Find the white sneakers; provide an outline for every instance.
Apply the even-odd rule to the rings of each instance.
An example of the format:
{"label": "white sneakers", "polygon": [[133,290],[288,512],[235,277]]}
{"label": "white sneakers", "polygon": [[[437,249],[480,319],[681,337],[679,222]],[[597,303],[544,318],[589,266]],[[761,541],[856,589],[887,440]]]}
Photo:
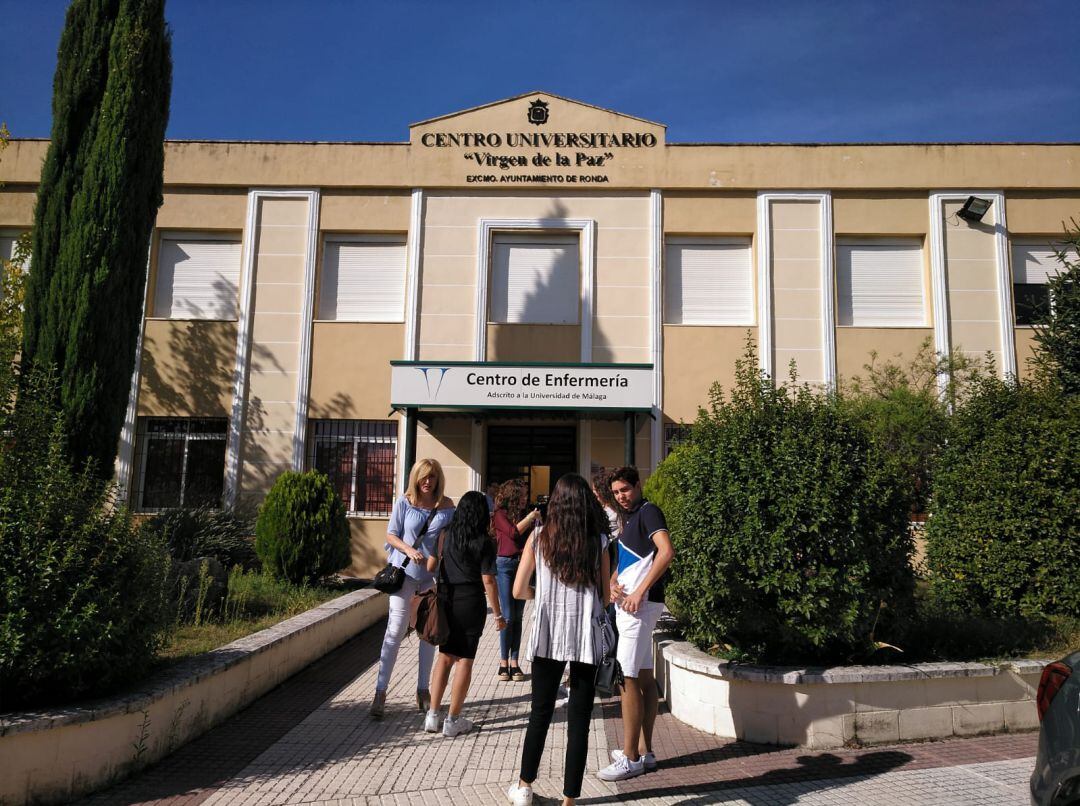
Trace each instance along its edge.
{"label": "white sneakers", "polygon": [[[602,780],[610,782],[623,780],[641,775],[648,770],[654,770],[657,766],[657,761],[653,752],[645,753],[638,761],[630,761],[620,748],[611,751],[612,764],[598,771],[597,775]],[[512,784],[507,791],[507,797],[510,803],[516,806],[531,806],[533,799],[531,787]]]}
{"label": "white sneakers", "polygon": [[454,737],[470,731],[474,726],[471,720],[459,715],[456,719],[448,714],[444,719],[440,711],[432,710],[427,710],[423,727],[424,731],[431,733],[437,733],[441,731],[445,737]]}
{"label": "white sneakers", "polygon": [[[657,761],[654,752],[646,752],[641,757],[645,771],[654,771],[657,767]],[[612,749],[610,756],[614,762],[625,757],[623,750],[619,749]]]}
{"label": "white sneakers", "polygon": [[428,710],[425,717],[423,729],[427,732],[432,733],[438,732],[442,726],[442,717],[440,712],[436,710]]}
{"label": "white sneakers", "polygon": [[646,771],[643,760],[632,761],[621,752],[617,758],[612,754],[614,760],[610,765],[598,771],[597,775],[601,780],[611,782],[623,780],[641,775]]}
{"label": "white sneakers", "polygon": [[508,801],[515,806],[531,806],[533,799],[533,794],[530,786],[521,786],[518,784],[512,784],[507,792]]}
{"label": "white sneakers", "polygon": [[444,736],[451,738],[467,732],[471,730],[473,726],[472,722],[463,716],[453,717],[448,715],[443,723],[442,731]]}

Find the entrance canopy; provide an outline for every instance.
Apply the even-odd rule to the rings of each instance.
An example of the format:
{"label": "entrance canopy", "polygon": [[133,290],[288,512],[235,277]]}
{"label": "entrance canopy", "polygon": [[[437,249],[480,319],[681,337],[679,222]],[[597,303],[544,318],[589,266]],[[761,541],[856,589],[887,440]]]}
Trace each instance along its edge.
{"label": "entrance canopy", "polygon": [[653,364],[591,364],[391,361],[391,399],[393,408],[435,411],[521,410],[525,411],[626,412],[651,412],[654,392]]}

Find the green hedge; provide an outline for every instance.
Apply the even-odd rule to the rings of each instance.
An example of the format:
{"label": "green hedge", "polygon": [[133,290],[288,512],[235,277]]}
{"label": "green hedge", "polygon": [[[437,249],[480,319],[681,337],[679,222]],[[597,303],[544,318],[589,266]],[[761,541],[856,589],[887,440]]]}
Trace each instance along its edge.
{"label": "green hedge", "polygon": [[908,605],[913,583],[910,561],[912,546],[906,523],[906,483],[838,399],[791,383],[777,388],[759,374],[753,347],[747,353],[738,364],[736,386],[728,399],[714,386],[709,409],[701,411],[689,438],[664,461],[656,487],[661,490],[676,553],[668,599],[688,638],[704,648],[732,648],[742,655],[757,660],[809,661],[838,660],[870,650],[880,618]]}
{"label": "green hedge", "polygon": [[95,479],[91,470],[76,474],[68,460],[58,418],[47,404],[54,384],[39,373],[23,385],[18,413],[5,415],[0,422],[7,435],[0,452],[0,710],[61,703],[75,698],[103,694],[147,672],[164,635],[170,612],[164,585],[170,559],[161,541],[135,528],[125,510],[114,506],[113,490]]}
{"label": "green hedge", "polygon": [[325,475],[316,471],[301,473],[289,471],[279,475],[267,496],[258,514],[255,549],[266,569],[276,576],[298,584],[312,583],[347,566],[350,560],[349,528],[344,506]]}
{"label": "green hedge", "polygon": [[927,554],[932,593],[947,609],[986,617],[1003,618],[1080,614],[1080,423],[1080,398],[1064,394],[1057,383],[1015,383],[986,378],[951,420],[948,444],[935,471],[934,492],[927,532]]}

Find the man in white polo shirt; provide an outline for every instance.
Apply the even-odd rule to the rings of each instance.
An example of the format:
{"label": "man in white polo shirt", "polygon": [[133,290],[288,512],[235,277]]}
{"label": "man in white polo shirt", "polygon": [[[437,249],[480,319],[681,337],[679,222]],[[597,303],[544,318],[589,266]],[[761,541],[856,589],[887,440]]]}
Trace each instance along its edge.
{"label": "man in white polo shirt", "polygon": [[658,696],[653,669],[652,633],[664,608],[664,582],[674,554],[664,515],[658,507],[643,498],[640,478],[636,467],[623,467],[613,472],[610,482],[615,499],[624,512],[625,524],[618,540],[618,566],[611,583],[612,596],[616,604],[616,624],[619,635],[617,655],[625,677],[621,700],[624,729],[624,748],[612,750],[612,763],[597,773],[604,781],[616,781],[640,775],[657,764],[652,748],[652,735],[658,707]]}

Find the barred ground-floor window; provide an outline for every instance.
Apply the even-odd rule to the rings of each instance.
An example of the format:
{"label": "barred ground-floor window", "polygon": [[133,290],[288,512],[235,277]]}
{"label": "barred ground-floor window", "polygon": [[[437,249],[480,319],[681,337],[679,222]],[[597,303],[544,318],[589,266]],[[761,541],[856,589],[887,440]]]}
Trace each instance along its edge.
{"label": "barred ground-floor window", "polygon": [[225,455],[228,426],[228,418],[167,418],[145,417],[139,419],[136,446],[137,485],[132,498],[136,510],[150,511],[176,507],[221,506],[224,486]]}
{"label": "barred ground-floor window", "polygon": [[396,421],[354,420],[311,420],[309,424],[308,457],[307,466],[326,474],[351,516],[385,516],[390,514],[393,504],[396,473],[398,425]]}

